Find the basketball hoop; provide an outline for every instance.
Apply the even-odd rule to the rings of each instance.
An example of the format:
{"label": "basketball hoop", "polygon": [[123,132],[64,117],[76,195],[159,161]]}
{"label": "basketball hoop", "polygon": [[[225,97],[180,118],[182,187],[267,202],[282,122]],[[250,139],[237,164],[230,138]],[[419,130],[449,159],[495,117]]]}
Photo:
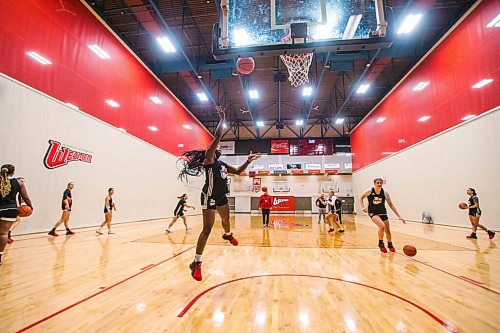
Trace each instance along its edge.
{"label": "basketball hoop", "polygon": [[[312,61],[313,53],[305,53],[301,54],[286,55],[280,55],[281,59],[286,66],[288,70],[289,74],[288,80],[291,82],[292,86],[297,87],[308,82],[309,82],[308,74]],[[305,39],[292,39],[290,35],[286,35],[281,41],[286,44],[295,43],[296,40],[300,43],[304,43]],[[308,40],[312,39],[309,35]]]}
{"label": "basketball hoop", "polygon": [[308,74],[311,63],[313,57],[313,53],[307,53],[303,54],[285,55],[280,55],[281,60],[283,61],[287,68],[289,73],[288,79],[294,87],[297,87],[308,82],[309,82]]}

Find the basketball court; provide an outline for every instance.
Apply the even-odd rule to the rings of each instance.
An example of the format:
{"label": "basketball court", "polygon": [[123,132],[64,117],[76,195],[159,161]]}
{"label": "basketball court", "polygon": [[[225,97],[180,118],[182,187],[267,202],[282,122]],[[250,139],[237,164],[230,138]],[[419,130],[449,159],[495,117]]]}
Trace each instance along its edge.
{"label": "basketball court", "polygon": [[[500,231],[498,195],[500,100],[498,96],[500,5],[495,1],[203,0],[30,0],[4,3],[0,12],[0,89],[0,122],[2,126],[0,189],[0,246],[0,304],[0,332],[500,332],[500,254],[495,233]],[[205,248],[197,249],[215,208],[218,212]],[[266,193],[270,196],[269,226],[264,222]],[[229,232],[222,220],[229,209]],[[19,191],[12,209],[9,194]],[[4,212],[17,208],[13,219]],[[324,208],[328,222],[320,214]]]}

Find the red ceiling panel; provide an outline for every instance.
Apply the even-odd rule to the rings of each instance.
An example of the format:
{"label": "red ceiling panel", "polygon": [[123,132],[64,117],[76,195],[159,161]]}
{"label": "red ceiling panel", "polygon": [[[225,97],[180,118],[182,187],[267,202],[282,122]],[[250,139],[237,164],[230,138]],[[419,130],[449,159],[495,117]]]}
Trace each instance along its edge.
{"label": "red ceiling panel", "polygon": [[[487,28],[487,24],[500,14],[500,2],[487,0],[481,3],[431,52],[358,126],[351,134],[351,141],[353,156],[353,170],[357,170],[383,158],[389,153],[397,152],[407,147],[433,136],[462,122],[463,117],[470,114],[478,115],[492,109],[500,104],[500,56],[500,28]],[[472,89],[471,86],[484,79],[493,79],[494,81],[480,89]],[[421,92],[413,89],[421,82],[430,82]],[[424,116],[431,116],[427,121],[419,122],[418,119]],[[380,118],[387,118],[382,122],[375,122]]]}
{"label": "red ceiling panel", "polygon": [[[114,126],[126,129],[129,133],[175,155],[179,155],[182,150],[207,147],[213,137],[165,87],[156,80],[148,71],[106,28],[89,10],[84,4],[76,0],[24,0],[3,2],[0,14],[0,72],[16,79],[59,100],[72,103],[85,112]],[[25,54],[30,51],[35,51],[50,60],[53,64],[45,66],[35,61]],[[110,55],[110,59],[102,60],[87,47],[91,44],[96,44]],[[120,108],[112,108],[105,103],[105,99],[112,99],[120,104]],[[150,96],[157,96],[164,104],[156,105],[150,100]],[[156,126],[160,131],[152,132],[147,126]],[[184,128],[184,124],[191,125],[191,130]]]}

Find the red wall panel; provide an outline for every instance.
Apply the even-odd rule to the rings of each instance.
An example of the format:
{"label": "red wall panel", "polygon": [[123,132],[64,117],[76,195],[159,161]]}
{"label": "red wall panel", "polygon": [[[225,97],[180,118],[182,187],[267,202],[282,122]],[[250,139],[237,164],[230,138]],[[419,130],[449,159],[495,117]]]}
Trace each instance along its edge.
{"label": "red wall panel", "polygon": [[[175,155],[179,155],[182,150],[207,147],[213,137],[185,108],[169,91],[162,86],[79,0],[23,0],[21,1],[4,1],[0,13],[0,72],[18,80],[59,100],[77,105],[81,110],[116,127],[123,128],[129,133]],[[28,51],[35,51],[52,61],[52,65],[43,66],[26,55]],[[110,55],[111,59],[103,60],[98,57],[88,48],[88,44],[97,44]],[[120,108],[113,108],[104,103],[106,99],[113,99],[120,104]],[[156,96],[162,100],[164,104],[156,105],[150,100],[150,96]],[[160,131],[152,132],[147,126],[156,126]],[[188,123],[192,129],[188,130],[182,126]]]}
{"label": "red wall panel", "polygon": [[[351,134],[353,166],[354,171],[386,157],[388,153],[394,153],[437,134],[462,122],[463,117],[470,114],[478,115],[500,105],[500,79],[499,75],[500,65],[500,28],[486,28],[487,24],[500,13],[500,1],[486,0],[481,3],[409,74],[363,121]],[[480,89],[471,89],[473,85],[485,78],[493,79],[493,82]],[[423,91],[413,91],[417,83],[429,80],[429,84]],[[422,122],[416,121],[423,116],[431,116],[429,120]],[[385,122],[377,123],[377,118],[386,118]]]}

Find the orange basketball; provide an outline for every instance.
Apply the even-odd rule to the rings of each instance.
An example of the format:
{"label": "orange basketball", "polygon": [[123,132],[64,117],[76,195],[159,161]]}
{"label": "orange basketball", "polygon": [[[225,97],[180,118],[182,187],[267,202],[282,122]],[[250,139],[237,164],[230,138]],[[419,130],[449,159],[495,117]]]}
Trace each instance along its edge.
{"label": "orange basketball", "polygon": [[460,209],[464,210],[468,208],[468,205],[467,204],[462,202],[463,203],[459,203],[458,206]]}
{"label": "orange basketball", "polygon": [[403,247],[403,251],[405,255],[412,257],[416,255],[417,251],[417,249],[412,245],[406,245]]}
{"label": "orange basketball", "polygon": [[247,58],[239,58],[237,61],[237,69],[241,74],[246,75],[251,74],[253,71],[255,67],[255,62],[253,58],[249,57]]}
{"label": "orange basketball", "polygon": [[32,210],[29,206],[25,205],[20,205],[18,209],[19,210],[18,215],[20,217],[27,217],[31,215],[32,214]]}
{"label": "orange basketball", "polygon": [[265,185],[263,188],[262,186],[262,191],[265,192],[269,191],[268,190],[268,189]]}

